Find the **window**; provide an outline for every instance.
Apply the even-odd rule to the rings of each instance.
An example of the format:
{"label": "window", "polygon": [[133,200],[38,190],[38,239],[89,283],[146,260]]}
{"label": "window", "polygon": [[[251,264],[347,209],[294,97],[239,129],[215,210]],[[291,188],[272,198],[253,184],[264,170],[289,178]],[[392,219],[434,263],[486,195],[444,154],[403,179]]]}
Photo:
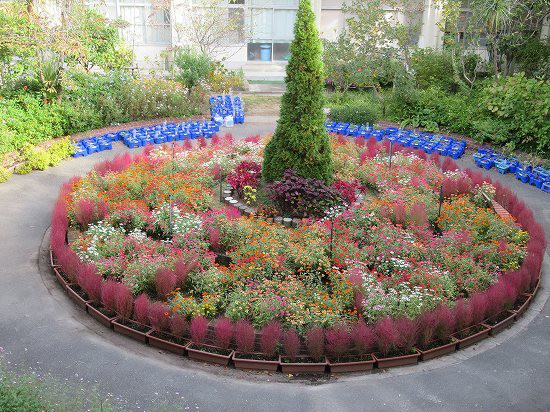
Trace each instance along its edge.
{"label": "window", "polygon": [[153,8],[150,1],[124,0],[118,0],[119,17],[128,22],[128,26],[122,30],[123,37],[131,44],[157,44],[161,45],[170,44],[171,40],[171,22],[169,10],[159,10]]}
{"label": "window", "polygon": [[281,61],[288,60],[289,56],[289,45],[293,37],[293,30],[298,4],[297,0],[251,0],[250,8],[250,26],[252,39],[248,45],[248,60],[272,61],[275,60]]}

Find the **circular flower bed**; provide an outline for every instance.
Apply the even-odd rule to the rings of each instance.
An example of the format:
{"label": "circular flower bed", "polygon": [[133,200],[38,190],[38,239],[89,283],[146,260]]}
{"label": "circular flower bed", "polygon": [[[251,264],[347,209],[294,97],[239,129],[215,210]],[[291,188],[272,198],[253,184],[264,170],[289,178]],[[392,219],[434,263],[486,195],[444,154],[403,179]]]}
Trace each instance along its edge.
{"label": "circular flower bed", "polygon": [[[261,165],[264,142],[256,136],[236,143],[228,136],[202,141],[196,150],[190,145],[146,149],[143,154],[132,157],[127,154],[96,166],[87,176],[73,179],[63,187],[52,218],[51,248],[66,277],[95,310],[138,332],[152,327],[151,335],[184,346],[190,338],[196,350],[227,358],[234,348],[244,360],[275,359],[282,354],[291,364],[301,355],[308,355],[307,364],[322,363],[326,355],[333,361],[369,361],[371,354],[380,359],[410,355],[416,360],[421,353],[482,332],[481,322],[492,325],[510,316],[509,312],[537,282],[546,245],[543,230],[524,203],[518,200],[510,191],[470,170],[460,171],[452,161],[394,145],[390,167],[388,145],[361,138],[351,141],[341,137],[331,140],[336,179],[330,185],[287,172],[281,181],[266,186],[261,180]],[[229,182],[240,199],[256,211],[250,216],[241,216],[237,209],[220,203],[222,181]],[[301,218],[299,227],[288,228],[273,223],[272,215]],[[513,214],[508,217],[495,213],[492,206],[494,198]]]}

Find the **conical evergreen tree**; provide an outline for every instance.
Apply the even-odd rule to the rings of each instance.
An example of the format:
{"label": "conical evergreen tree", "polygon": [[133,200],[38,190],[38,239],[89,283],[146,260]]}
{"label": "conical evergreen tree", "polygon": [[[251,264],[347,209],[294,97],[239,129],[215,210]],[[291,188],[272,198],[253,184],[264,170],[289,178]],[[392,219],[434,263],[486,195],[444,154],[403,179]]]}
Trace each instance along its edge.
{"label": "conical evergreen tree", "polygon": [[325,116],[323,109],[324,95],[324,80],[322,58],[322,46],[318,33],[310,0],[300,0],[294,31],[294,39],[290,46],[291,55],[286,71],[286,82],[287,90],[282,98],[280,116],[275,133],[265,149],[262,176],[268,182],[280,179],[287,169],[292,169],[302,177],[315,178],[330,182],[333,174],[332,160],[329,139],[324,126]]}

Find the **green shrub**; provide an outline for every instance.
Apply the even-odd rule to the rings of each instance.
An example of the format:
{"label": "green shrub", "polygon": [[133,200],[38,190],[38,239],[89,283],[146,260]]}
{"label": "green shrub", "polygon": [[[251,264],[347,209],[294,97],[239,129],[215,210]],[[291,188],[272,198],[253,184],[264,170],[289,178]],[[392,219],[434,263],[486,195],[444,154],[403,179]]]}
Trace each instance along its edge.
{"label": "green shrub", "polygon": [[6,168],[0,165],[0,183],[6,182],[8,180],[12,173]]}
{"label": "green shrub", "polygon": [[275,133],[265,149],[262,176],[268,182],[280,179],[286,170],[291,169],[303,177],[320,179],[328,182],[332,180],[333,172],[331,150],[324,124],[326,118],[323,111],[324,97],[324,80],[322,58],[322,48],[310,0],[300,0],[294,31],[294,39],[290,46],[291,55],[286,72],[286,91],[282,98],[280,116]]}
{"label": "green shrub", "polygon": [[379,118],[379,114],[376,108],[365,102],[366,103],[349,104],[344,106],[336,107],[331,109],[331,117],[333,121],[347,122],[357,124],[374,124]]}
{"label": "green shrub", "polygon": [[62,160],[71,156],[75,152],[75,148],[73,144],[69,138],[63,138],[55,141],[50,147],[48,151],[50,158],[50,166],[55,166],[59,164]]}
{"label": "green shrub", "polygon": [[21,157],[24,163],[16,169],[16,174],[26,174],[33,170],[45,170],[50,164],[51,159],[49,151],[39,147],[34,147],[29,144],[22,149],[21,153]]}
{"label": "green shrub", "polygon": [[181,82],[188,89],[189,94],[194,87],[207,78],[214,68],[214,64],[210,57],[203,53],[196,52],[190,48],[184,48],[177,51],[174,58],[174,63],[177,68],[176,79]]}
{"label": "green shrub", "polygon": [[548,118],[550,110],[550,80],[527,79],[523,72],[496,82],[488,83],[482,92],[481,101],[486,112],[497,119],[507,124],[510,131],[510,135],[507,144],[510,149],[520,148],[541,153],[550,153],[550,122]]}
{"label": "green shrub", "polygon": [[432,87],[437,87],[446,91],[451,91],[455,89],[456,85],[453,76],[453,67],[450,54],[448,52],[436,50],[429,48],[416,49],[411,58],[411,67],[414,72],[416,83],[420,89],[426,89]]}

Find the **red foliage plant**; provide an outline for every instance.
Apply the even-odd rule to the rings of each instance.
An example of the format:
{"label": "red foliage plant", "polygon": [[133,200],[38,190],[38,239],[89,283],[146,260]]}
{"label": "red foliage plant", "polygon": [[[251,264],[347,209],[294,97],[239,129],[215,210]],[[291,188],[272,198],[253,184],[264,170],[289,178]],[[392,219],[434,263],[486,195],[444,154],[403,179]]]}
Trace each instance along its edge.
{"label": "red foliage plant", "polygon": [[402,352],[406,354],[410,354],[414,345],[417,343],[418,335],[418,323],[414,320],[410,319],[406,317],[402,317],[395,320],[395,328],[397,332],[397,340],[396,345]]}
{"label": "red foliage plant", "polygon": [[452,158],[448,157],[446,157],[443,162],[441,166],[442,171],[445,172],[450,171],[454,171],[458,170],[458,167],[456,163]]}
{"label": "red foliage plant", "polygon": [[83,198],[78,201],[75,208],[75,216],[78,223],[83,230],[87,228],[91,224],[103,219],[107,216],[108,212],[108,207],[106,203],[102,200],[95,201],[91,199]]}
{"label": "red foliage plant", "polygon": [[327,351],[332,355],[338,358],[345,354],[350,348],[351,336],[348,328],[346,324],[342,323],[337,323],[331,328],[325,331],[325,335]]}
{"label": "red foliage plant", "polygon": [[417,319],[419,333],[418,336],[419,343],[425,348],[426,348],[433,342],[438,322],[437,316],[434,310],[429,310],[431,311],[426,311],[420,315]]}
{"label": "red foliage plant", "polygon": [[255,329],[249,321],[245,320],[238,320],[235,325],[235,340],[236,346],[238,351],[244,353],[249,353],[253,352],[254,348],[255,338]]}
{"label": "red foliage plant", "polygon": [[202,136],[201,135],[198,139],[199,146],[200,148],[204,148],[208,146],[208,143],[206,139]]}
{"label": "red foliage plant", "polygon": [[457,181],[454,179],[449,177],[445,177],[442,183],[442,189],[443,196],[447,198],[457,193]]}
{"label": "red foliage plant", "polygon": [[355,202],[357,198],[356,192],[359,188],[359,185],[357,181],[349,182],[341,180],[337,180],[331,184],[334,189],[335,189],[339,196],[343,199],[348,203],[351,204]]}
{"label": "red foliage plant", "polygon": [[373,350],[374,346],[376,342],[376,336],[372,327],[367,326],[363,320],[359,320],[358,322],[353,325],[351,332],[351,337],[355,351],[359,354],[365,354]]}
{"label": "red foliage plant", "polygon": [[261,138],[261,136],[259,135],[253,135],[245,138],[244,141],[247,142],[256,144],[260,142]]}
{"label": "red foliage plant", "polygon": [[239,218],[240,218],[240,213],[238,209],[234,207],[230,206],[226,206],[223,210],[225,215],[228,220],[235,220]]}
{"label": "red foliage plant", "polygon": [[320,360],[324,353],[324,342],[325,338],[323,329],[318,327],[312,327],[306,334],[306,346],[309,354],[313,359]]}
{"label": "red foliage plant", "polygon": [[414,152],[415,155],[422,160],[426,160],[427,159],[427,155],[426,154],[423,150],[415,149]]}
{"label": "red foliage plant", "polygon": [[346,137],[341,134],[337,134],[337,139],[339,144],[341,145],[345,145],[347,141]]}
{"label": "red foliage plant", "polygon": [[167,268],[159,268],[156,273],[155,281],[155,285],[157,294],[160,298],[164,298],[174,290],[176,286],[178,279],[175,272]]}
{"label": "red foliage plant", "polygon": [[446,304],[442,303],[435,309],[434,313],[436,317],[435,337],[438,341],[443,342],[449,341],[451,335],[454,331],[456,323],[455,320],[454,313]]}
{"label": "red foliage plant", "polygon": [[260,340],[260,346],[263,353],[270,357],[274,356],[281,339],[282,333],[282,329],[280,324],[278,321],[272,320],[266,325],[262,328]]}
{"label": "red foliage plant", "polygon": [[184,335],[188,328],[188,322],[184,316],[177,313],[174,313],[171,317],[169,322],[170,324],[170,330],[172,335],[176,337],[181,339]]}
{"label": "red foliage plant", "polygon": [[463,299],[458,299],[455,303],[455,305],[453,309],[455,322],[456,326],[456,330],[459,331],[464,329],[472,325],[472,313],[470,305]]}
{"label": "red foliage plant", "polygon": [[149,322],[154,331],[160,332],[168,329],[169,325],[169,316],[170,312],[168,307],[161,302],[150,303],[148,310],[148,316]]}
{"label": "red foliage plant", "polygon": [[211,139],[211,145],[216,147],[217,146],[219,145],[221,141],[220,137],[216,134],[214,134]]}
{"label": "red foliage plant", "polygon": [[[116,173],[125,170],[132,162],[132,158],[129,153],[125,153],[117,156],[114,159],[105,161],[97,164],[94,166],[94,170],[101,176],[105,176],[107,173],[112,172]],[[151,151],[153,147],[151,144]]]}
{"label": "red foliage plant", "polygon": [[190,335],[193,342],[199,344],[205,344],[208,330],[208,320],[202,316],[196,316],[191,320],[190,327]]}
{"label": "red foliage plant", "polygon": [[230,133],[226,133],[223,138],[224,143],[229,146],[233,145],[234,141],[233,135]]}
{"label": "red foliage plant", "polygon": [[407,215],[406,213],[406,209],[404,203],[400,201],[396,201],[393,206],[392,221],[395,224],[404,225],[406,222]]}
{"label": "red foliage plant", "polygon": [[71,283],[77,283],[77,275],[78,269],[80,265],[80,260],[77,254],[68,246],[64,245],[65,246],[61,247],[57,253],[57,259],[63,270],[66,275]]}
{"label": "red foliage plant", "polygon": [[470,297],[469,302],[471,308],[472,314],[472,320],[473,324],[478,324],[482,322],[485,318],[486,310],[488,303],[487,295],[484,293],[476,293]]}
{"label": "red foliage plant", "polygon": [[78,283],[92,301],[96,304],[101,302],[102,281],[102,277],[97,273],[97,269],[95,265],[91,264],[80,264],[78,272]]}
{"label": "red foliage plant", "polygon": [[185,283],[189,274],[197,267],[198,263],[198,257],[193,257],[187,262],[180,260],[176,261],[174,269],[174,273],[177,281],[176,284],[182,287]]}
{"label": "red foliage plant", "polygon": [[217,318],[214,328],[214,332],[217,346],[223,349],[228,349],[234,334],[234,328],[231,320],[225,317]]}
{"label": "red foliage plant", "polygon": [[146,294],[141,294],[135,299],[134,304],[134,317],[136,321],[140,323],[145,325],[149,324],[149,308],[151,304],[150,300]]}
{"label": "red foliage plant", "polygon": [[433,152],[430,156],[429,160],[433,163],[438,167],[440,167],[441,163],[441,158],[439,153],[437,152]]}
{"label": "red foliage plant", "polygon": [[221,238],[221,234],[219,228],[213,226],[209,226],[208,229],[209,242],[213,251],[219,251],[221,250],[221,246],[220,242]]}
{"label": "red foliage plant", "polygon": [[410,213],[410,220],[413,225],[421,227],[425,227],[428,223],[428,218],[426,210],[426,205],[423,203],[415,203],[411,206]]}
{"label": "red foliage plant", "polygon": [[193,150],[193,145],[189,139],[186,139],[184,142],[183,146],[184,150],[189,151]]}
{"label": "red foliage plant", "polygon": [[116,294],[118,282],[110,279],[102,283],[101,294],[101,302],[106,309],[112,312],[116,312]]}
{"label": "red foliage plant", "polygon": [[375,331],[377,338],[377,345],[378,349],[383,356],[388,355],[391,351],[396,349],[399,339],[398,332],[396,328],[395,321],[390,317],[385,317],[377,322],[375,326]]}
{"label": "red foliage plant", "polygon": [[472,183],[470,178],[465,176],[462,176],[457,179],[456,184],[456,189],[458,194],[466,194],[471,193],[472,189]]}
{"label": "red foliage plant", "polygon": [[363,136],[359,136],[355,138],[355,143],[356,145],[361,147],[365,145],[366,144],[365,137]]}
{"label": "red foliage plant", "polygon": [[118,283],[116,290],[115,297],[115,307],[117,315],[124,321],[130,319],[133,309],[133,305],[134,301],[131,289],[126,285],[122,283]]}
{"label": "red foliage plant", "polygon": [[300,349],[300,339],[298,334],[295,329],[288,329],[284,336],[283,342],[284,352],[287,357],[292,361],[296,359],[299,353]]}

